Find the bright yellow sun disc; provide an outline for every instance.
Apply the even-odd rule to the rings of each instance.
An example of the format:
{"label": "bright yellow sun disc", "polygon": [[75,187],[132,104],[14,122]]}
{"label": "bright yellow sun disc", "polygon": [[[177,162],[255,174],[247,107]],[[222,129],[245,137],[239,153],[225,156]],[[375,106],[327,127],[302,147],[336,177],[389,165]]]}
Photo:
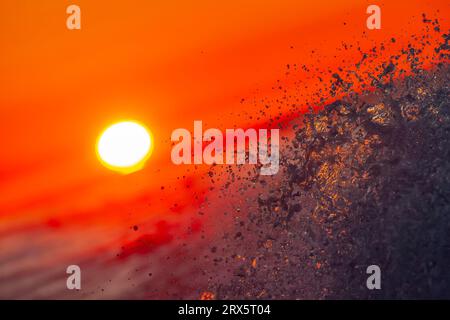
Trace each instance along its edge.
{"label": "bright yellow sun disc", "polygon": [[107,128],[100,136],[97,142],[97,154],[101,162],[108,168],[112,170],[124,173],[130,173],[141,169],[151,154],[153,143],[150,132],[142,125],[133,121],[123,121],[115,124]]}

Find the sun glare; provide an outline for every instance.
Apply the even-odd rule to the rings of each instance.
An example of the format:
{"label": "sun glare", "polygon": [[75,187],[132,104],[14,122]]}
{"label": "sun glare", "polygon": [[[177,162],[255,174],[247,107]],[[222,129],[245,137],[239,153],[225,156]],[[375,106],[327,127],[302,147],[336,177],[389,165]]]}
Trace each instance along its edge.
{"label": "sun glare", "polygon": [[97,156],[104,166],[112,170],[123,173],[130,173],[141,169],[144,165],[146,161],[150,156],[153,148],[153,140],[150,131],[141,124],[133,121],[123,121],[110,126],[100,135],[96,146]]}

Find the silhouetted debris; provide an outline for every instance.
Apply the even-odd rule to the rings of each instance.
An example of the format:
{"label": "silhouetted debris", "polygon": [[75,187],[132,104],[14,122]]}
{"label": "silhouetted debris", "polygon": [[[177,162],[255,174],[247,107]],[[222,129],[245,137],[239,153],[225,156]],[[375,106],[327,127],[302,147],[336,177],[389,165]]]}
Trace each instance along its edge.
{"label": "silhouetted debris", "polygon": [[[402,57],[389,57],[379,68],[379,76],[369,75],[365,77],[353,70],[347,73],[356,81],[366,81],[376,89],[356,94],[350,90],[352,84],[338,73],[333,74],[329,92],[333,97],[340,89],[349,94],[316,112],[310,112],[292,122],[293,135],[283,139],[281,158],[281,171],[277,177],[260,177],[257,168],[251,178],[244,178],[229,169],[231,184],[224,186],[224,194],[238,183],[241,194],[257,192],[257,196],[249,197],[247,212],[234,212],[236,220],[244,215],[246,223],[236,224],[234,236],[224,237],[221,252],[230,256],[215,267],[229,271],[229,279],[211,281],[211,292],[217,292],[217,299],[259,298],[263,299],[334,298],[450,298],[450,155],[449,65],[441,62],[428,71],[424,70],[419,55],[422,49],[409,46],[402,53],[412,73],[395,81],[393,75],[407,74],[396,65]],[[366,285],[366,267],[374,264],[380,266],[382,273],[382,290],[367,290]],[[441,57],[448,56],[448,34],[443,34],[444,43],[435,50]],[[371,55],[380,51],[375,49],[364,55],[357,68]],[[432,23],[437,28],[438,24],[422,16],[425,23]]]}

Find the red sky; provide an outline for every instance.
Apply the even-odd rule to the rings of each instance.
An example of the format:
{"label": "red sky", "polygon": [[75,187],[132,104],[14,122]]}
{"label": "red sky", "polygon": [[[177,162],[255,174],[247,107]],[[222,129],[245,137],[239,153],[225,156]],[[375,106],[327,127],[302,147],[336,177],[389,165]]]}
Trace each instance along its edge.
{"label": "red sky", "polygon": [[[330,1],[269,0],[265,1],[155,1],[134,0],[124,1],[88,0],[68,1],[6,1],[0,2],[0,133],[2,147],[0,151],[0,240],[11,244],[10,255],[20,240],[29,239],[27,228],[53,227],[68,228],[76,234],[83,228],[99,230],[89,245],[84,241],[82,246],[67,233],[64,238],[72,252],[123,241],[128,237],[123,231],[133,224],[147,221],[149,200],[161,219],[168,212],[174,212],[173,202],[194,208],[197,200],[193,195],[204,194],[208,186],[190,167],[176,167],[170,161],[170,132],[179,127],[192,128],[193,120],[202,120],[210,127],[248,126],[253,120],[235,114],[243,111],[252,112],[262,107],[259,103],[241,104],[241,99],[274,98],[278,93],[271,89],[280,80],[290,84],[285,75],[287,64],[317,66],[323,69],[355,63],[360,57],[356,49],[347,51],[337,50],[344,43],[359,44],[363,49],[396,38],[398,47],[410,40],[410,36],[421,32],[421,15],[424,11],[431,17],[439,17],[443,29],[448,29],[448,2],[443,0],[373,1],[352,0]],[[107,125],[125,118],[133,118],[146,124],[154,132],[155,150],[145,169],[127,176],[117,174],[103,167],[96,158],[94,147],[97,136]],[[382,8],[382,30],[370,31],[365,28],[366,7],[374,2]],[[66,7],[74,2],[82,8],[82,30],[72,31],[66,29]],[[305,90],[304,95],[312,95],[317,89],[312,85],[318,82],[313,73],[294,80],[311,81],[310,91]],[[278,113],[279,109],[269,110],[268,115]],[[8,238],[10,233],[16,234],[15,241]],[[189,182],[176,177],[189,176]],[[148,223],[149,230],[155,230],[155,225]],[[128,211],[133,211],[135,215],[130,219]]]}

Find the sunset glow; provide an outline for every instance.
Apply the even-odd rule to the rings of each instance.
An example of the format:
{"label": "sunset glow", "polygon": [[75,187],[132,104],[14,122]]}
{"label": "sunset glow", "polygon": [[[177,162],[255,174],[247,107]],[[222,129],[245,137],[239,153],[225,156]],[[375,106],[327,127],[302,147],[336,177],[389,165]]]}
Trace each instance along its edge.
{"label": "sunset glow", "polygon": [[[450,102],[450,25],[448,0],[368,0],[130,1],[26,1],[0,0],[0,113],[0,299],[27,299],[221,300],[284,300],[450,298],[450,236]],[[380,286],[369,288],[366,282],[374,265],[379,267]],[[70,282],[79,271],[81,280]],[[158,314],[151,307],[145,315]],[[178,311],[166,309],[168,317]]]}

